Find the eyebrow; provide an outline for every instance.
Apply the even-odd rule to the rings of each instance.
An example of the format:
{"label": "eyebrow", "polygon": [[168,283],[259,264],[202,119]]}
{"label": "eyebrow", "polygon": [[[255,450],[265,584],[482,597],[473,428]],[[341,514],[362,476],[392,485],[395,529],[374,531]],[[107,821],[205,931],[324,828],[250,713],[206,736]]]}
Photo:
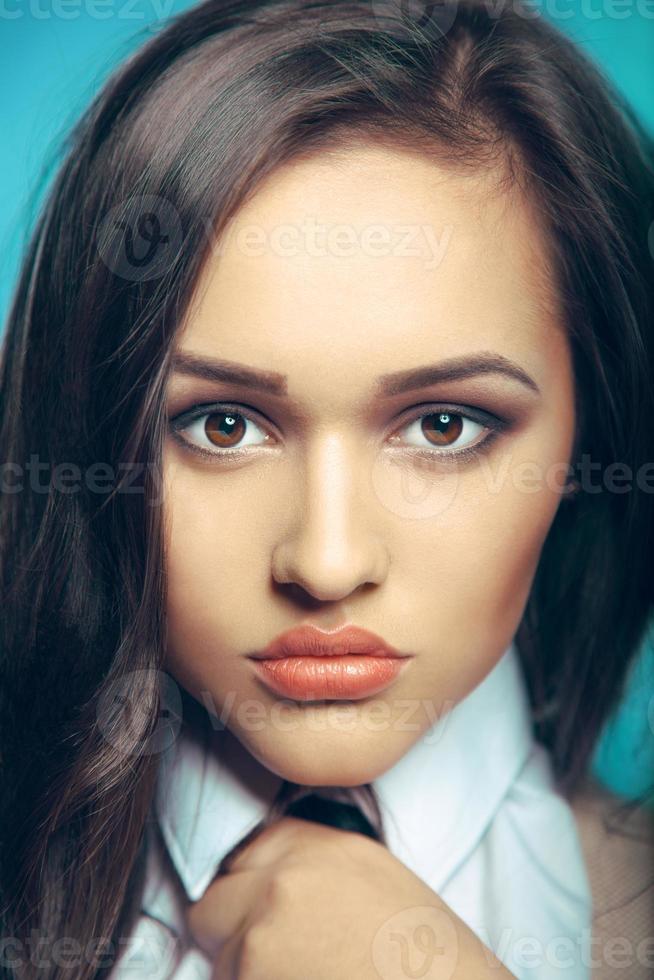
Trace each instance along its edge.
{"label": "eyebrow", "polygon": [[414,369],[383,375],[377,380],[377,392],[386,396],[399,394],[414,389],[441,382],[449,382],[476,376],[495,373],[503,375],[516,380],[536,394],[540,394],[540,388],[534,379],[520,366],[503,355],[490,351],[481,351],[473,354],[451,358],[438,363]]}
{"label": "eyebrow", "polygon": [[[429,365],[382,375],[376,380],[375,389],[377,395],[389,397],[438,383],[449,382],[486,374],[501,374],[519,382],[536,394],[540,394],[540,389],[535,380],[520,366],[503,355],[490,351],[480,351],[473,354],[460,356]],[[288,395],[287,376],[277,372],[255,369],[239,363],[220,359],[202,357],[187,351],[177,351],[173,360],[173,371],[211,381],[239,385],[282,397]]]}

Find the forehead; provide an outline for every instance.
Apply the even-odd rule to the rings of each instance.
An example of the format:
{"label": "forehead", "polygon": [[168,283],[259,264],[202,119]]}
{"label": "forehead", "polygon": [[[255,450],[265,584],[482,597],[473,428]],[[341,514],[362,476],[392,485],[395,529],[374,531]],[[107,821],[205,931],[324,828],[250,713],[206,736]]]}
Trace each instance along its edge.
{"label": "forehead", "polygon": [[533,207],[518,191],[499,191],[498,172],[456,173],[415,152],[370,146],[300,159],[283,166],[266,180],[237,214],[208,258],[178,342],[180,347],[199,355],[217,356],[289,375],[289,395],[317,392],[326,376],[340,378],[342,390],[358,394],[372,391],[377,375],[485,349],[517,360],[529,372],[543,377],[562,351],[555,291],[549,286],[547,244]]}

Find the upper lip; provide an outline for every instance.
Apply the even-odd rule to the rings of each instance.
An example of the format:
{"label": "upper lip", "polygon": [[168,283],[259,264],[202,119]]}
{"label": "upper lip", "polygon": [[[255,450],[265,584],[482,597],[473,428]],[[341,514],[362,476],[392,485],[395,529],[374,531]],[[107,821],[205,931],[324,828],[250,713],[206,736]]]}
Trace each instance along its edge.
{"label": "upper lip", "polygon": [[335,631],[327,633],[316,627],[309,625],[296,626],[280,634],[261,651],[252,656],[256,659],[274,659],[297,656],[329,656],[351,654],[386,657],[407,657],[371,631],[349,624]]}

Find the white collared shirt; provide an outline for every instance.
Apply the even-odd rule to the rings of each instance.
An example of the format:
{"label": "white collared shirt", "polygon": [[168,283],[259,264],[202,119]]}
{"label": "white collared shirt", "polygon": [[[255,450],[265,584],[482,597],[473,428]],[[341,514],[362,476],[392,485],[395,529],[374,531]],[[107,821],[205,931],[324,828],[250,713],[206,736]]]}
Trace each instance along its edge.
{"label": "white collared shirt", "polygon": [[[490,672],[465,698],[439,717],[401,759],[372,783],[379,801],[389,850],[447,903],[519,980],[589,980],[592,895],[575,820],[568,802],[555,790],[548,752],[533,738],[527,689],[514,642]],[[110,980],[141,976],[156,980],[210,980],[211,963],[190,938],[184,922],[184,905],[200,898],[213,878],[223,856],[264,817],[282,779],[264,769],[227,729],[205,727],[206,739],[184,723],[175,741],[162,753],[155,800],[155,820],[148,825],[146,885],[139,918],[121,961],[112,969]],[[339,796],[338,790],[326,788],[326,795]]]}

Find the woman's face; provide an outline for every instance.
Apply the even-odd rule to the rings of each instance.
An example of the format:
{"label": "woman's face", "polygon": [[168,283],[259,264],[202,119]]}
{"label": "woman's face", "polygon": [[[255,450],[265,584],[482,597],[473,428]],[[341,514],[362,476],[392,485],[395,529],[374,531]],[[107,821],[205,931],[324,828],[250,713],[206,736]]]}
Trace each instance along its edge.
{"label": "woman's face", "polygon": [[[547,278],[545,244],[534,212],[519,196],[499,192],[496,174],[459,176],[416,154],[370,146],[299,160],[275,173],[239,212],[209,262],[177,343],[177,353],[231,369],[235,377],[203,378],[180,368],[169,378],[167,414],[179,427],[167,435],[164,463],[169,633],[167,668],[176,680],[227,727],[264,766],[286,779],[305,784],[347,786],[372,781],[397,761],[443,715],[482,681],[505,651],[519,624],[546,536],[561,500],[574,434],[574,387],[569,347]],[[379,694],[349,701],[302,701],[274,694],[261,681],[250,657],[291,626],[310,624],[332,630],[347,622],[373,631],[411,658],[396,679]]]}

